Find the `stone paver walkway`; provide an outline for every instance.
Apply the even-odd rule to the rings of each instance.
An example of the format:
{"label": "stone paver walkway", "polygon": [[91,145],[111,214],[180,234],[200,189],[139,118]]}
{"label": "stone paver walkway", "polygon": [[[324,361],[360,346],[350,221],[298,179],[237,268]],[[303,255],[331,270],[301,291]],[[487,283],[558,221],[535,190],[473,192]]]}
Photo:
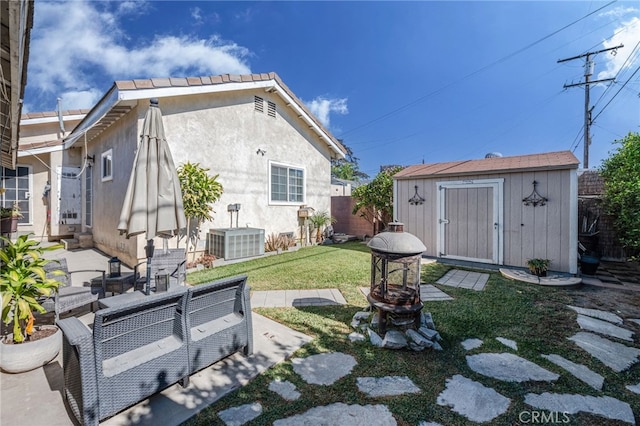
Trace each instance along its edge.
{"label": "stone paver walkway", "polygon": [[[436,287],[432,285],[426,284],[420,285],[420,294],[422,302],[429,301],[439,301],[454,300],[454,298],[450,296]],[[361,292],[366,296],[370,293],[370,287],[360,287]]]}
{"label": "stone paver walkway", "polygon": [[491,274],[453,269],[447,272],[446,274],[436,281],[437,284],[441,284],[453,287],[472,289],[478,291],[483,290]]}
{"label": "stone paver walkway", "polygon": [[260,291],[253,291],[251,297],[251,308],[264,307],[289,307],[312,306],[346,305],[346,301],[338,289],[313,289],[311,290],[282,290]]}
{"label": "stone paver walkway", "polygon": [[[456,374],[446,380],[444,388],[435,401],[438,405],[450,407],[453,411],[474,422],[489,422],[496,420],[509,409],[512,400],[480,382]],[[534,408],[571,415],[581,412],[634,424],[634,414],[629,403],[611,397],[574,394],[560,394],[545,392],[540,394],[529,393],[524,396],[524,403]],[[347,426],[364,424],[393,425],[398,424],[386,405],[352,405],[337,403],[313,408],[305,412],[272,423],[279,426],[306,424],[343,424]],[[508,382],[554,382],[561,376],[513,353],[481,353],[466,356],[468,367],[481,375]],[[352,373],[357,361],[350,355],[334,352],[291,359],[293,369],[306,383],[324,386],[330,385]],[[640,349],[618,343],[592,333],[582,331],[568,338],[618,373],[639,361]],[[584,329],[627,341],[633,344],[633,332],[622,327],[623,319],[616,315],[608,312],[569,306],[578,313],[577,322]],[[356,377],[356,385],[359,391],[372,398],[388,398],[423,391],[406,376],[388,376],[384,377]],[[305,304],[340,304],[332,290],[325,290],[323,296],[303,291],[255,292],[252,298],[253,306],[301,306]],[[597,391],[603,390],[604,377],[588,368],[555,354],[540,356],[555,365],[560,372],[571,374]],[[436,283],[479,291],[484,288],[489,275],[452,269]],[[255,402],[219,413],[226,425],[240,426],[260,413],[263,408]],[[294,384],[287,381],[281,382],[276,380],[269,385],[269,389],[287,400],[293,401],[301,396]],[[450,296],[431,285],[422,285],[421,290],[422,300],[452,300]],[[482,347],[483,340],[471,337],[460,343],[467,351]],[[517,341],[497,336],[497,340],[517,352]],[[358,330],[361,315],[366,321],[371,312],[358,312],[354,317],[353,327]],[[632,392],[640,392],[640,384],[633,383],[625,387]],[[424,419],[419,426],[437,425]],[[367,295],[369,288],[361,288],[362,293]],[[391,330],[385,334],[385,340],[391,334]]]}

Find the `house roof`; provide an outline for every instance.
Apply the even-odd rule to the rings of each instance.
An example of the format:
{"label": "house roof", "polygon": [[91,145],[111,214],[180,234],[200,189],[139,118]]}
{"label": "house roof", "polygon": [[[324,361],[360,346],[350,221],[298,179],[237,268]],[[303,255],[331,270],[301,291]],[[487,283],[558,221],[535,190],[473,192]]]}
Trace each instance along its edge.
{"label": "house roof", "polygon": [[485,174],[492,174],[506,172],[518,172],[540,170],[578,169],[579,161],[570,151],[554,152],[506,157],[496,157],[480,159],[438,163],[415,165],[406,168],[394,175],[394,179],[410,179],[426,177],[460,175]]}
{"label": "house roof", "polygon": [[[53,151],[61,150],[63,146],[63,138],[57,138],[35,142],[28,142],[29,138],[23,138],[20,142],[18,156],[21,157]],[[26,126],[47,123],[56,123],[61,119],[57,111],[46,111],[44,112],[36,112],[24,113],[21,115],[20,126]],[[72,110],[63,110],[60,114],[65,124],[70,121],[83,119],[89,111],[89,109],[74,109]]]}
{"label": "house roof", "polygon": [[[30,123],[23,123],[27,120],[41,120],[49,122],[58,120],[58,111],[47,111],[45,112],[37,112],[23,113],[21,116],[21,124],[32,124]],[[76,109],[72,110],[65,110],[60,113],[64,117],[85,115],[91,110],[87,109]]]}
{"label": "house roof", "polygon": [[0,53],[2,64],[2,76],[0,80],[3,96],[0,97],[0,109],[2,118],[0,125],[0,166],[15,169],[19,142],[19,124],[24,95],[24,89],[27,82],[27,67],[29,56],[31,30],[33,25],[34,7],[34,0],[24,1],[1,1],[0,6],[0,25],[2,29],[2,37],[0,37]]}
{"label": "house roof", "polygon": [[171,78],[153,78],[149,79],[116,81],[106,94],[90,111],[84,119],[65,140],[65,147],[71,146],[86,132],[88,142],[94,138],[115,122],[134,107],[139,99],[158,98],[183,95],[221,92],[237,90],[260,89],[270,92],[274,92],[282,98],[288,106],[296,111],[298,117],[307,122],[308,126],[341,158],[345,157],[346,149],[318,120],[283,82],[275,72],[258,74],[238,75],[229,74],[203,77]]}

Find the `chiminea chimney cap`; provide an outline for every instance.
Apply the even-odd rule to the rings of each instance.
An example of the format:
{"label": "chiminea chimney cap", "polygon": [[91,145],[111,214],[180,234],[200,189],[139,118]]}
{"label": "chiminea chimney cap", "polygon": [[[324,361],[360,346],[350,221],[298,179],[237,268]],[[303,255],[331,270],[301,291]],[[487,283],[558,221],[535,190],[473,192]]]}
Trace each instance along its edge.
{"label": "chiminea chimney cap", "polygon": [[390,231],[381,232],[372,238],[367,245],[371,250],[385,253],[405,255],[415,255],[425,252],[426,248],[422,241],[412,234],[407,232],[403,232],[403,224],[398,222],[391,222],[389,226]]}

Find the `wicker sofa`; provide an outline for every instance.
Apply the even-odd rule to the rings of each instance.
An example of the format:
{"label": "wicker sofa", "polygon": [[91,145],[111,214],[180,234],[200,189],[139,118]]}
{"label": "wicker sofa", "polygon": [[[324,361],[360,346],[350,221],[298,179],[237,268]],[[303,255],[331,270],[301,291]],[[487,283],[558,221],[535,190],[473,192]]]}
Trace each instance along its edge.
{"label": "wicker sofa", "polygon": [[183,287],[132,300],[119,306],[98,310],[95,315],[92,331],[74,317],[61,320],[58,324],[63,332],[63,348],[64,394],[71,410],[81,424],[92,425],[178,382],[184,387],[188,386],[190,374],[242,349],[247,356],[252,353],[253,339],[249,293],[245,275],[189,288]]}

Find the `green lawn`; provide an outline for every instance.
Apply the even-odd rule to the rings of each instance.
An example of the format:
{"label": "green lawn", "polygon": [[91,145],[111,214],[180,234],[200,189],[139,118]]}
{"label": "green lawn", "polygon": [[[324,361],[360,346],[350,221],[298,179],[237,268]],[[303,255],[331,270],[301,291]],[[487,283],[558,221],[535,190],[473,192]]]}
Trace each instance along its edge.
{"label": "green lawn", "polygon": [[[432,313],[437,328],[443,338],[443,351],[394,351],[376,348],[366,343],[350,343],[346,336],[352,331],[349,324],[353,315],[368,304],[358,287],[369,287],[370,257],[368,248],[362,243],[354,242],[345,244],[304,248],[298,251],[215,268],[189,274],[188,282],[196,284],[242,273],[247,274],[252,290],[327,288],[339,288],[349,304],[343,307],[316,307],[255,309],[258,313],[314,337],[313,341],[297,352],[293,357],[303,357],[318,353],[338,351],[354,356],[358,363],[350,375],[329,386],[308,385],[294,373],[289,361],[282,363],[262,374],[246,386],[229,395],[188,421],[188,425],[223,424],[215,413],[227,408],[257,401],[262,404],[264,413],[250,424],[267,425],[278,419],[302,413],[311,407],[340,402],[351,404],[386,404],[400,425],[415,425],[424,420],[449,425],[473,424],[447,407],[436,405],[437,396],[445,387],[445,380],[458,373],[492,388],[512,400],[508,411],[490,424],[519,425],[519,412],[533,409],[523,403],[525,393],[535,392],[577,393],[596,396],[607,395],[630,403],[635,413],[640,413],[640,398],[625,389],[625,385],[640,382],[640,369],[638,365],[617,375],[566,339],[579,330],[575,313],[565,306],[573,302],[573,290],[540,287],[508,280],[493,272],[484,291],[477,291],[438,286],[456,300],[425,303],[424,311]],[[495,337],[510,338],[518,343],[518,355],[560,374],[560,379],[551,383],[507,383],[476,374],[466,364],[465,355],[483,352],[513,352],[497,341]],[[384,398],[368,398],[357,390],[356,377],[406,375],[423,391],[418,394]],[[587,366],[605,377],[604,391],[598,392],[539,356],[554,353]],[[268,390],[268,384],[276,378],[292,381],[302,395],[297,401],[289,402]],[[618,423],[599,417],[581,414],[570,416],[570,425],[613,425]],[[422,282],[432,283],[451,267],[440,264],[423,266]],[[484,339],[483,347],[468,352],[463,349],[459,342],[472,337]]]}

